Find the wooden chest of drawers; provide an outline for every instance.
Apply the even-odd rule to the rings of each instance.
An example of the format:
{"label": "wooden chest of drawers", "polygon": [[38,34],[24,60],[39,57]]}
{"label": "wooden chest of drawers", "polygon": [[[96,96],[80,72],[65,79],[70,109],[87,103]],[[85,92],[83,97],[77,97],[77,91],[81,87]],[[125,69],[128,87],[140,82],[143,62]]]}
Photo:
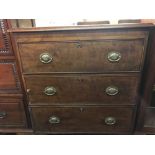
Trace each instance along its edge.
{"label": "wooden chest of drawers", "polygon": [[102,27],[89,27],[85,26],[47,29],[26,29],[14,30],[12,35],[15,42],[16,55],[19,63],[26,95],[32,121],[33,128],[34,132],[43,134],[48,133],[58,134],[73,133],[86,133],[119,134],[132,134],[135,128],[137,110],[139,103],[141,77],[147,52],[147,46],[149,33],[152,27],[151,25],[139,25],[123,26],[115,25],[117,26]]}
{"label": "wooden chest of drawers", "polygon": [[18,132],[17,128],[21,130],[27,128],[27,123],[26,119],[24,106],[23,101],[23,97],[20,79],[18,72],[16,60],[12,47],[10,36],[8,32],[7,31],[8,27],[7,20],[0,19],[0,130],[5,133],[5,130],[12,130],[12,133],[14,129]]}

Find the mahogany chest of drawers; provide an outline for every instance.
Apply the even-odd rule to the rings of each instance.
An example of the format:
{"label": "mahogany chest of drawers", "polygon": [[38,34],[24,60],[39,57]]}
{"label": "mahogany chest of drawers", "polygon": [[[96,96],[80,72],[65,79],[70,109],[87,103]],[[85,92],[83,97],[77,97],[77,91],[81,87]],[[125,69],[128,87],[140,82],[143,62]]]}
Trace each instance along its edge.
{"label": "mahogany chest of drawers", "polygon": [[140,102],[142,77],[147,56],[149,54],[148,43],[150,32],[154,27],[151,25],[131,25],[125,26],[117,25],[115,26],[82,26],[58,28],[46,28],[20,29],[12,30],[12,38],[14,41],[14,48],[16,52],[16,56],[22,77],[22,81],[32,123],[32,127],[35,133],[46,134],[74,134],[79,133],[86,134],[131,134],[135,131],[138,115],[138,110],[140,106]]}
{"label": "mahogany chest of drawers", "polygon": [[0,19],[0,131],[6,132],[6,130],[12,130],[13,133],[14,131],[15,130],[22,129],[27,127],[27,121],[25,115],[25,111],[23,101],[23,94],[22,92],[20,78],[18,72],[16,60],[12,47],[12,45],[9,33],[7,33],[8,26],[7,24],[7,20],[4,20]]}

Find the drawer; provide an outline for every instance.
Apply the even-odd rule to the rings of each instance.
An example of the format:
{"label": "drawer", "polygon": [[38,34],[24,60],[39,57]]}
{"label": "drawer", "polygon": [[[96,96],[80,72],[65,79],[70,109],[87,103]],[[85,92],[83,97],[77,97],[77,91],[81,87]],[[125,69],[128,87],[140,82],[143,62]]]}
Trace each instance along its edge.
{"label": "drawer", "polygon": [[76,75],[41,75],[25,76],[25,78],[26,86],[29,92],[29,98],[30,104],[40,104],[40,103],[57,105],[68,104],[134,104],[136,103],[135,98],[137,93],[139,77],[137,74],[121,75],[117,75],[89,74],[85,74],[78,75],[80,74]]}
{"label": "drawer", "polygon": [[22,108],[20,101],[18,104],[18,102],[14,102],[6,103],[2,102],[4,103],[0,103],[0,127],[10,127],[8,126],[12,127],[25,126],[26,122],[25,121],[25,115],[23,110],[23,106]]}
{"label": "drawer", "polygon": [[4,60],[0,60],[0,92],[3,93],[19,93],[21,90],[19,79],[17,74],[16,65],[14,61]]}
{"label": "drawer", "polygon": [[114,133],[112,134],[119,133],[127,133],[132,132],[133,125],[134,121],[135,110],[134,107],[115,107],[89,106],[87,107],[83,106],[81,107],[35,107],[31,108],[31,112],[33,124],[33,127],[36,132],[47,133],[79,133]]}
{"label": "drawer", "polygon": [[145,112],[144,123],[144,127],[147,127],[145,128],[150,127],[155,128],[155,118],[154,120],[155,116],[155,107],[147,107],[146,109],[145,107]]}
{"label": "drawer", "polygon": [[133,40],[103,40],[81,41],[51,42],[19,43],[19,49],[23,72],[26,73],[33,73],[40,72],[38,73],[47,72],[104,72],[111,72],[111,71],[115,72],[120,71],[140,71],[143,63],[144,53],[144,39],[137,39]]}

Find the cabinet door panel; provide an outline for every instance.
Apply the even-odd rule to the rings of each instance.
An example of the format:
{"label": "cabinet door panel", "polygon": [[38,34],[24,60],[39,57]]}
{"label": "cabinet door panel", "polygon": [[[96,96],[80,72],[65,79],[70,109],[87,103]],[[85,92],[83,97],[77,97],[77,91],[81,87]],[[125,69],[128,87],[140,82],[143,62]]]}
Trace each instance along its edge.
{"label": "cabinet door panel", "polygon": [[20,91],[20,85],[19,80],[17,75],[16,70],[15,62],[7,61],[0,61],[0,93],[8,93],[6,92],[16,93]]}

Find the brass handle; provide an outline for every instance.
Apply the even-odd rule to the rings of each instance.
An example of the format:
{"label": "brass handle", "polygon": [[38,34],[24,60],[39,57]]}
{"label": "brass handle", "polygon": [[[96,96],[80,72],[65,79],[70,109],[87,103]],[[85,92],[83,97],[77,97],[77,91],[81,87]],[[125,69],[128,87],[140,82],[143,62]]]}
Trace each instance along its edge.
{"label": "brass handle", "polygon": [[112,125],[116,124],[116,119],[113,117],[106,117],[105,119],[105,123],[108,125]]}
{"label": "brass handle", "polygon": [[56,116],[51,116],[49,119],[49,123],[52,124],[56,124],[60,123],[60,118]]}
{"label": "brass handle", "polygon": [[111,62],[118,62],[121,58],[121,54],[118,52],[112,51],[114,52],[109,52],[108,55],[108,60]]}
{"label": "brass handle", "polygon": [[0,119],[2,119],[6,117],[7,115],[8,114],[4,111],[0,112]]}
{"label": "brass handle", "polygon": [[55,94],[56,92],[56,88],[53,87],[53,86],[49,86],[44,89],[44,93],[49,96],[51,96]]}
{"label": "brass handle", "polygon": [[53,58],[52,57],[49,53],[42,53],[40,56],[40,60],[41,62],[46,64],[51,62]]}
{"label": "brass handle", "polygon": [[76,45],[77,48],[82,48],[82,44],[79,42],[77,42]]}
{"label": "brass handle", "polygon": [[31,90],[29,89],[25,90],[27,91],[27,94],[29,94]]}
{"label": "brass handle", "polygon": [[117,87],[113,86],[110,86],[106,88],[106,92],[107,94],[112,96],[118,94],[119,91]]}

